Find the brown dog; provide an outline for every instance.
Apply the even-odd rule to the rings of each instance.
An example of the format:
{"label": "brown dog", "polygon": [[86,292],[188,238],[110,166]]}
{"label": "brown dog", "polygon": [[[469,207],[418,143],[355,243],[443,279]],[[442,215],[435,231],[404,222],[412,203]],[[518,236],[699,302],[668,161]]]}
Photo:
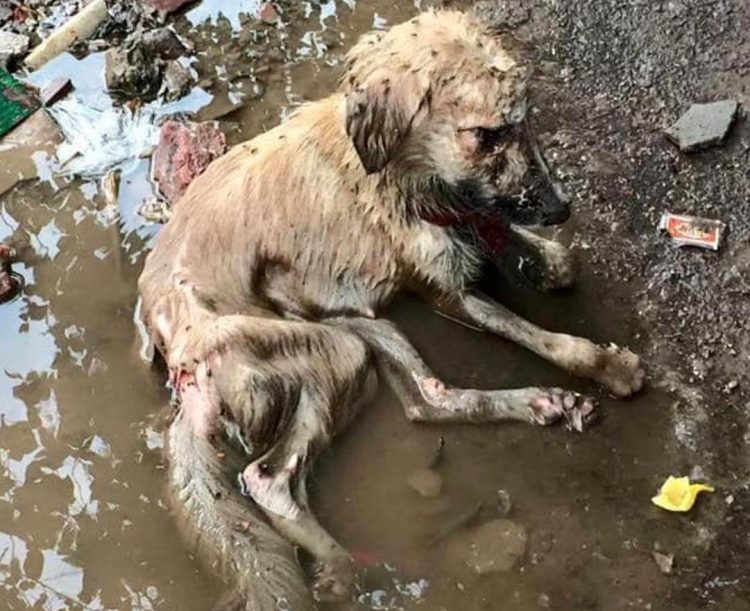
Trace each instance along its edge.
{"label": "brown dog", "polygon": [[[340,92],[303,108],[286,123],[234,149],[216,161],[188,188],[148,259],[139,283],[143,318],[151,338],[166,361],[180,406],[169,429],[170,484],[189,534],[234,588],[223,609],[313,609],[293,544],[312,554],[316,572],[314,591],[319,599],[349,597],[354,582],[350,556],[316,521],[307,504],[304,480],[314,458],[351,420],[375,387],[375,364],[394,386],[410,420],[425,422],[496,422],[510,419],[546,425],[564,416],[578,428],[592,415],[593,400],[560,389],[540,388],[488,391],[453,388],[438,380],[395,326],[377,316],[399,291],[417,291],[442,312],[519,343],[576,375],[592,378],[620,397],[639,390],[643,377],[638,358],[627,350],[600,347],[587,340],[540,329],[471,290],[485,247],[492,247],[486,224],[558,222],[567,218],[567,206],[551,182],[526,121],[526,71],[470,16],[455,12],[431,12],[385,31],[367,35],[351,50]],[[259,507],[264,518],[245,517]]]}

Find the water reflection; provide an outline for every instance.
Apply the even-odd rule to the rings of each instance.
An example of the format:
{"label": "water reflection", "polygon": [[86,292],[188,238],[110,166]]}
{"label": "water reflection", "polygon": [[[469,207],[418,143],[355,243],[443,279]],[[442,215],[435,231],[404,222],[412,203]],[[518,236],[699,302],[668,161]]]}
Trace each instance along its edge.
{"label": "water reflection", "polygon": [[16,593],[17,599],[24,602],[28,607],[39,608],[49,611],[59,611],[71,609],[71,605],[89,610],[101,609],[101,605],[84,603],[79,598],[83,591],[84,573],[82,568],[69,562],[66,556],[53,549],[44,549],[40,550],[42,564],[41,569],[37,575],[27,565],[31,564],[29,545],[19,537],[0,532],[0,585],[6,586],[11,579],[17,582]]}

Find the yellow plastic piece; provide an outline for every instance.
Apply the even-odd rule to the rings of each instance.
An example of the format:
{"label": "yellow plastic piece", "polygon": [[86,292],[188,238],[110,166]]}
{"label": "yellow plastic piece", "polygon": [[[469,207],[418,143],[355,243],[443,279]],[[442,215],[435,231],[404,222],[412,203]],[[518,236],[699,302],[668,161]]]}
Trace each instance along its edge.
{"label": "yellow plastic piece", "polygon": [[669,511],[678,512],[684,512],[688,511],[693,507],[698,493],[703,491],[710,492],[714,492],[714,487],[704,484],[691,484],[688,477],[679,477],[669,476],[662,486],[658,495],[652,498],[652,502],[659,507]]}

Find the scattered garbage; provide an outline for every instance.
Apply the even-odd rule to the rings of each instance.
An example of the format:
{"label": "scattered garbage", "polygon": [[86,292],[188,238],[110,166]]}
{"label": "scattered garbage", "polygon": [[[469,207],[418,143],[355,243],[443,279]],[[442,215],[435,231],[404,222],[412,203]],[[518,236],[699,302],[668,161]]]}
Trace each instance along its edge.
{"label": "scattered garbage", "polygon": [[24,284],[23,276],[17,274],[11,270],[11,262],[15,255],[14,249],[6,244],[0,243],[0,304],[7,302],[14,298],[22,288]]}
{"label": "scattered garbage", "polygon": [[659,223],[659,229],[667,232],[678,246],[690,245],[712,250],[718,250],[726,225],[720,221],[684,215],[678,215],[668,212],[664,212]]}
{"label": "scattered garbage", "polygon": [[184,193],[194,178],[202,173],[214,159],[223,154],[227,149],[226,138],[214,123],[180,122],[168,119],[162,126],[158,144],[152,159],[152,179],[156,182],[161,193],[169,203],[175,204]]}
{"label": "scattered garbage", "polygon": [[39,108],[40,104],[33,91],[0,67],[0,138],[32,114]]}
{"label": "scattered garbage", "polygon": [[107,6],[105,0],[93,0],[63,25],[53,32],[26,57],[25,64],[32,69],[38,69],[47,62],[66,50],[78,41],[86,39],[93,34],[99,25],[107,19]]}
{"label": "scattered garbage", "polygon": [[126,163],[125,173],[131,165],[138,164],[143,153],[152,149],[158,141],[159,131],[156,121],[160,115],[155,108],[145,107],[132,111],[127,107],[99,107],[72,97],[56,103],[49,110],[67,139],[58,149],[59,172],[63,174],[90,177],[101,176],[115,166]]}
{"label": "scattered garbage", "polygon": [[703,104],[694,104],[671,126],[665,130],[666,136],[684,152],[690,152],[712,146],[721,142],[726,136],[738,111],[738,103],[732,99]]}
{"label": "scattered garbage", "polygon": [[658,495],[652,498],[652,502],[659,507],[672,512],[688,512],[693,506],[699,492],[714,492],[715,489],[711,486],[706,484],[691,484],[688,476],[680,477],[675,477],[670,475],[662,486]]}
{"label": "scattered garbage", "polygon": [[446,552],[450,556],[460,559],[469,567],[471,571],[479,575],[503,573],[510,571],[518,564],[526,552],[528,537],[525,527],[517,522],[507,519],[498,519],[483,524],[469,531],[462,533],[458,533],[450,543]]}
{"label": "scattered garbage", "polygon": [[674,558],[674,554],[667,554],[656,550],[651,552],[651,554],[659,569],[663,574],[667,575],[671,574],[673,570]]}

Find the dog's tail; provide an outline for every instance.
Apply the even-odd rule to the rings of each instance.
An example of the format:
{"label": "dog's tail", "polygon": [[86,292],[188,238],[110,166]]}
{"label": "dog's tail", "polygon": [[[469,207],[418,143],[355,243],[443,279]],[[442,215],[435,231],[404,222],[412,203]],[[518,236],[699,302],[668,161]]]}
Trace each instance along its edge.
{"label": "dog's tail", "polygon": [[298,563],[293,545],[278,534],[264,519],[252,501],[241,496],[225,463],[208,440],[195,435],[183,412],[179,412],[168,430],[167,449],[169,464],[169,487],[182,528],[189,541],[212,569],[221,574],[232,590],[216,607],[213,611],[313,611],[315,607],[301,567]]}

